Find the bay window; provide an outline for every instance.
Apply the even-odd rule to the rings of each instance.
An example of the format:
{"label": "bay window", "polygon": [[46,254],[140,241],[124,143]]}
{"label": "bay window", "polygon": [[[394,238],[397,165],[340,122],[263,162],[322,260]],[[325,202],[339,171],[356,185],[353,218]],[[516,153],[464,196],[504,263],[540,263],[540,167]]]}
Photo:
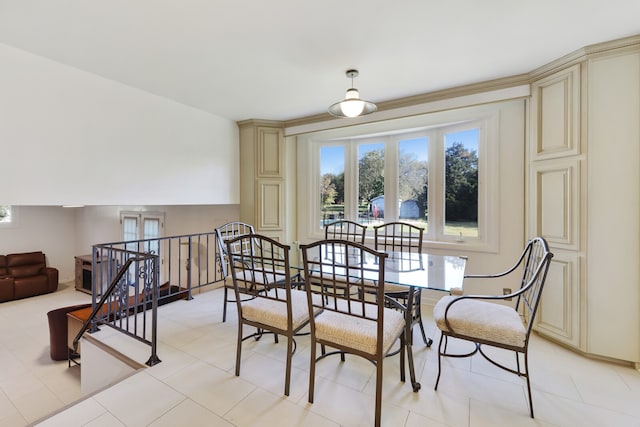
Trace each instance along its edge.
{"label": "bay window", "polygon": [[306,182],[309,203],[304,204],[309,223],[306,235],[319,236],[325,223],[340,219],[347,219],[366,225],[371,236],[375,225],[393,221],[402,221],[417,225],[425,230],[425,240],[432,243],[486,245],[489,232],[496,227],[497,218],[489,213],[497,209],[497,177],[488,171],[497,170],[496,140],[497,114],[484,113],[460,120],[374,132],[358,132],[354,129],[329,131],[299,138],[308,172]]}

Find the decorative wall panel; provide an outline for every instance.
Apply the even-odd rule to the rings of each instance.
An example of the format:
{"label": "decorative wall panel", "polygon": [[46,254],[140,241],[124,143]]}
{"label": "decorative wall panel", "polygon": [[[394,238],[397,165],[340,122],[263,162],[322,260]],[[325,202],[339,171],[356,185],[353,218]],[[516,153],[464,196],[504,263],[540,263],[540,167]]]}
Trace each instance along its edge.
{"label": "decorative wall panel", "polygon": [[551,246],[572,250],[579,250],[579,203],[580,161],[576,159],[563,159],[551,161],[540,162],[531,164],[531,207],[533,215],[530,216],[532,229],[532,234],[539,235],[545,238]]}
{"label": "decorative wall panel", "polygon": [[258,154],[256,157],[258,163],[256,169],[258,178],[271,177],[283,177],[283,172],[282,170],[284,157],[282,151],[283,146],[282,141],[282,130],[277,128],[259,127],[257,130],[257,150]]}
{"label": "decorative wall panel", "polygon": [[260,222],[258,226],[259,230],[282,230],[283,224],[282,225],[283,191],[283,184],[281,180],[258,180],[258,201],[257,205],[260,210],[259,220]]}
{"label": "decorative wall panel", "polygon": [[580,69],[578,64],[532,84],[531,112],[532,140],[532,160],[563,156],[569,156],[579,154],[580,150]]}
{"label": "decorative wall panel", "polygon": [[579,305],[580,299],[580,257],[573,254],[564,253],[556,250],[550,266],[541,301],[538,311],[536,329],[543,334],[548,334],[555,339],[562,341],[575,347],[580,347],[580,309]]}

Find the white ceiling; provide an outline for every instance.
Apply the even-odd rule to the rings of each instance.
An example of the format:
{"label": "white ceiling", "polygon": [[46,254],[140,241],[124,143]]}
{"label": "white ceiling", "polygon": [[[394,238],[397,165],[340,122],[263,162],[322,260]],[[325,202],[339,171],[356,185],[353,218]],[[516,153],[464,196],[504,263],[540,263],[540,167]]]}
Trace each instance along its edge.
{"label": "white ceiling", "polygon": [[0,42],[233,120],[251,119],[287,120],[322,113],[332,103],[340,100],[351,83],[344,74],[349,67],[361,70],[355,84],[363,99],[379,102],[527,72],[584,46],[640,33],[640,0],[349,0],[0,0]]}

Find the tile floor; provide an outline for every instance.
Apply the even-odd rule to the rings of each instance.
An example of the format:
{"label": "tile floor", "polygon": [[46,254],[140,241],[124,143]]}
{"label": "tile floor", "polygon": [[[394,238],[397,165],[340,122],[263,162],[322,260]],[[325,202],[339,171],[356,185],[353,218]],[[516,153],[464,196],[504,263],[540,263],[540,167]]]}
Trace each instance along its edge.
{"label": "tile floor", "polygon": [[[345,364],[337,357],[319,362],[314,404],[307,403],[309,338],[300,336],[292,374],[291,396],[284,397],[284,339],[277,345],[268,336],[259,341],[245,341],[240,378],[234,376],[236,323],[234,305],[226,323],[221,322],[222,290],[214,290],[198,294],[192,301],[179,301],[160,308],[159,345],[158,354],[163,363],[140,371],[111,387],[80,401],[79,367],[68,368],[66,362],[54,362],[49,359],[47,310],[88,301],[88,295],[74,291],[72,284],[65,284],[54,294],[0,304],[0,426],[278,426],[368,426],[372,424],[374,403],[374,366],[349,355]],[[415,348],[416,370],[423,389],[413,394],[410,383],[400,383],[397,357],[386,359],[383,400],[383,426],[427,426],[640,426],[640,373],[632,368],[585,358],[534,335],[530,347],[535,420],[529,417],[524,382],[515,376],[503,372],[478,358],[445,360],[439,391],[433,390],[437,367],[436,349],[428,349],[417,339]],[[434,323],[427,317],[426,326],[432,337],[438,338]],[[426,316],[432,311],[427,307],[422,311]]]}

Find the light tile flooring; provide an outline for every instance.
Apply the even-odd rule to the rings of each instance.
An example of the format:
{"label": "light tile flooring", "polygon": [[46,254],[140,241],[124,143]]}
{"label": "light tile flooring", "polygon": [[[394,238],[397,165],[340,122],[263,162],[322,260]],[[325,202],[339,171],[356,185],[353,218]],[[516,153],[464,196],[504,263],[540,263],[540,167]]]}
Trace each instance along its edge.
{"label": "light tile flooring", "polygon": [[[299,337],[292,375],[291,396],[284,397],[284,339],[277,345],[268,335],[259,341],[245,340],[240,378],[234,376],[236,324],[234,305],[225,324],[221,322],[222,290],[214,290],[196,295],[192,301],[179,301],[160,308],[159,346],[158,353],[162,363],[140,371],[117,384],[72,405],[80,397],[79,372],[77,367],[68,368],[66,362],[54,362],[49,359],[47,310],[88,301],[87,295],[74,291],[71,284],[65,284],[54,294],[0,304],[0,426],[177,426],[369,426],[373,420],[375,372],[373,365],[352,356],[344,363],[330,357],[319,363],[314,404],[307,403],[309,352],[309,337]],[[585,358],[534,335],[530,344],[530,351],[535,419],[529,417],[523,380],[499,370],[477,357],[469,359],[445,359],[439,391],[433,390],[437,367],[436,349],[427,349],[418,338],[415,347],[416,370],[423,389],[413,394],[410,383],[400,383],[397,357],[385,360],[383,403],[383,426],[640,426],[640,374],[632,368]],[[428,307],[424,311],[427,329],[433,338],[438,338]]]}

